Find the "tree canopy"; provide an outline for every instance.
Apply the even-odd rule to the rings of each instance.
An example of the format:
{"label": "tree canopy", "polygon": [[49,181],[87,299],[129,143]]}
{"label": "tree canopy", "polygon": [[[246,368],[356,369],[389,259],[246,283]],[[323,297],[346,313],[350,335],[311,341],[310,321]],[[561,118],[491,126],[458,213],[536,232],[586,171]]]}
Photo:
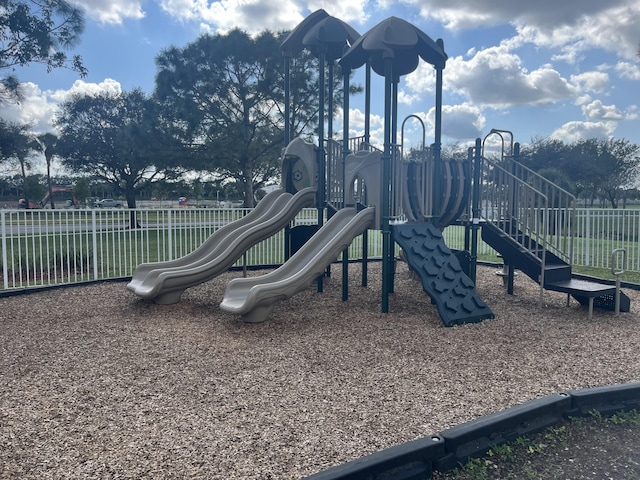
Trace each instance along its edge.
{"label": "tree canopy", "polygon": [[278,128],[277,105],[281,88],[278,62],[274,53],[279,50],[276,36],[266,32],[254,39],[239,30],[233,30],[227,35],[204,35],[182,49],[173,47],[161,53],[157,58],[156,92],[160,100],[172,110],[182,129],[183,140],[194,147],[191,168],[197,170],[214,171],[243,185],[245,204],[252,206],[254,182],[260,176],[268,178],[275,173],[282,133]]}
{"label": "tree canopy", "polygon": [[[205,35],[183,48],[171,47],[157,56],[156,95],[173,114],[184,141],[192,150],[190,168],[199,171],[208,172],[241,185],[245,204],[250,207],[254,205],[254,191],[279,174],[279,158],[284,136],[284,62],[279,49],[283,34],[277,35],[267,31],[253,38],[241,30],[233,30],[225,35]],[[292,70],[292,100],[296,107],[292,113],[292,138],[305,132],[311,133],[317,124],[318,101],[317,84],[317,60],[308,54],[295,61]],[[342,92],[336,88],[337,99]]]}
{"label": "tree canopy", "polygon": [[136,194],[151,183],[171,176],[181,152],[181,148],[168,131],[168,124],[155,100],[139,90],[115,94],[104,94],[83,96],[77,95],[62,104],[55,121],[61,133],[56,145],[56,151],[65,165],[77,172],[88,174],[111,185],[114,191],[124,195],[129,208],[136,208]]}
{"label": "tree canopy", "polygon": [[587,200],[592,204],[598,198],[610,203],[612,207],[616,208],[624,190],[633,188],[640,172],[640,147],[624,139],[587,139],[568,144],[556,139],[535,139],[531,144],[522,150],[522,161],[528,166],[578,196]]}
{"label": "tree canopy", "polygon": [[0,117],[0,160],[5,161],[21,157],[26,157],[30,151],[29,146],[31,138],[28,125],[21,125],[4,120]]}
{"label": "tree canopy", "polygon": [[27,180],[27,170],[30,165],[30,159],[33,153],[34,146],[33,142],[34,140],[33,136],[29,131],[29,126],[10,122],[0,119],[0,160],[19,164],[23,183],[23,189],[25,205],[28,209],[29,203],[29,190]]}
{"label": "tree canopy", "polygon": [[[0,75],[18,66],[25,66],[33,63],[44,64],[48,71],[62,67],[71,68],[84,77],[87,73],[80,56],[75,55],[70,59],[65,52],[77,44],[84,29],[84,19],[81,11],[73,4],[65,0],[0,0]],[[18,96],[19,81],[12,75],[4,75],[0,80],[0,100],[9,100]]]}

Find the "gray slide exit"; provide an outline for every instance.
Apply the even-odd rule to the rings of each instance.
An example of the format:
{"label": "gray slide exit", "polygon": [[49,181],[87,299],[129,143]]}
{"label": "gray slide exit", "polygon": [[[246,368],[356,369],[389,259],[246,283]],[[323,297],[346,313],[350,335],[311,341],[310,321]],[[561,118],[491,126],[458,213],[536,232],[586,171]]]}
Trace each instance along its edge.
{"label": "gray slide exit", "polygon": [[185,289],[212,279],[225,271],[252,246],[275,234],[290,222],[301,209],[314,205],[316,187],[308,187],[293,195],[278,189],[264,197],[252,211],[241,219],[226,225],[215,232],[200,246],[188,255],[172,261],[141,264],[135,271],[126,288],[142,298],[152,299],[159,304],[170,304],[177,303]]}
{"label": "gray slide exit", "polygon": [[242,316],[242,320],[248,322],[261,322],[266,320],[276,302],[284,300],[309,287],[315,279],[324,273],[326,267],[337,258],[342,251],[350,245],[353,239],[367,229],[373,227],[375,216],[375,207],[369,207],[359,212],[354,208],[345,208],[340,210],[299,250],[283,265],[274,271],[259,277],[233,279],[228,283],[220,308],[225,311]]}

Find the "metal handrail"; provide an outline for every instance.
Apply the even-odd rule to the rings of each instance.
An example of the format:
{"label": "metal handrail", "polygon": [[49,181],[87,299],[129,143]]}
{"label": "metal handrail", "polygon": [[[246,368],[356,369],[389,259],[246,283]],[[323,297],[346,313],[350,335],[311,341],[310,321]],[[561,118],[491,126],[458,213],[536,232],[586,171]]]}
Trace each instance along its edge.
{"label": "metal handrail", "polygon": [[[541,265],[541,271],[539,281],[541,288],[540,294],[542,302],[545,269],[548,249],[556,250],[548,240],[549,217],[548,198],[545,194],[497,163],[483,157],[483,177],[482,200],[480,204],[480,215],[485,219],[493,224],[516,242],[523,249],[540,259]],[[514,229],[525,234],[519,238],[513,235]],[[491,172],[487,172],[487,167],[491,167]]]}
{"label": "metal handrail", "polygon": [[526,182],[531,184],[537,189],[544,193],[548,198],[548,208],[553,208],[556,212],[554,226],[554,235],[549,244],[551,250],[568,264],[572,266],[574,255],[574,246],[576,234],[575,222],[576,210],[576,197],[569,192],[528,167],[510,158],[506,158],[504,162],[507,169],[512,171],[515,176]]}

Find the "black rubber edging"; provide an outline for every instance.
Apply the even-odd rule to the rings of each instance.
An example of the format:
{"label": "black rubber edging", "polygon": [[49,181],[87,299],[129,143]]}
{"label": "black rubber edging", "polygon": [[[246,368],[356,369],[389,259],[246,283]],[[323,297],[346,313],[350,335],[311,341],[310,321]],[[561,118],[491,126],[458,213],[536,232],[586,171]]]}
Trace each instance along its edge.
{"label": "black rubber edging", "polygon": [[372,454],[320,472],[305,478],[312,480],[347,480],[386,479],[384,480],[399,479],[408,480],[430,478],[433,470],[433,460],[443,455],[445,446],[444,441],[440,436],[435,435],[426,437],[376,452]]}
{"label": "black rubber edging", "polygon": [[596,411],[603,415],[608,416],[620,411],[640,410],[640,381],[634,383],[597,387],[549,395],[451,428],[440,433],[389,448],[306,477],[305,480],[414,480],[431,478],[434,470],[445,472],[464,464],[470,459],[485,455],[491,448],[512,441],[521,436],[533,434],[571,417],[588,416]]}

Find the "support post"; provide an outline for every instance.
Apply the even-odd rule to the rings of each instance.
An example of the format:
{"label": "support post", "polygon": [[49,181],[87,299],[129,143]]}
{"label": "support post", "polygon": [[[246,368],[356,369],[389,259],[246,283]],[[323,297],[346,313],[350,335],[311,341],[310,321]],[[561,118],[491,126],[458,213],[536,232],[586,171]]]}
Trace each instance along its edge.
{"label": "support post", "polygon": [[[342,163],[341,161],[342,169],[341,175],[342,191],[342,198],[341,207],[345,209],[346,203],[346,193],[347,189],[345,168],[346,170],[346,159],[350,152],[348,143],[349,135],[349,95],[348,95],[350,83],[349,78],[349,71],[345,68],[343,72],[343,120]],[[348,276],[349,266],[348,247],[342,252],[342,300],[345,301],[348,299]]]}
{"label": "support post", "polygon": [[475,145],[473,160],[473,179],[472,202],[471,238],[471,250],[470,255],[471,259],[470,272],[470,278],[475,284],[477,269],[477,253],[478,231],[480,227],[480,200],[481,178],[482,159],[481,150],[481,140],[477,137]]}
{"label": "support post", "polygon": [[[389,185],[389,219],[398,212],[392,211],[396,206],[395,203],[396,186],[394,181],[397,177],[396,167],[398,164],[398,155],[399,151],[397,142],[398,120],[397,102],[399,78],[393,78],[392,83],[392,104],[390,141],[391,145],[391,154],[388,179]],[[395,242],[393,237],[393,233],[390,228],[390,237],[389,242],[390,254],[389,282],[389,293],[394,293],[395,263]]]}
{"label": "support post", "polygon": [[[285,101],[284,110],[284,148],[291,142],[291,138],[290,99],[290,67],[291,57],[288,55],[284,55],[284,70],[285,68],[284,77],[285,82],[284,103]],[[286,224],[284,231],[284,260],[285,262],[290,258],[291,252],[291,229],[290,224]],[[287,185],[282,185],[282,188],[286,189]]]}
{"label": "support post", "polygon": [[[371,104],[371,69],[370,62],[366,62],[365,73],[365,114],[364,137],[364,141],[368,144],[370,141],[370,126]],[[365,231],[362,238],[363,243],[362,248],[363,253],[362,264],[362,286],[365,287],[368,285],[368,232]]]}
{"label": "support post", "polygon": [[[436,65],[435,117],[434,140],[433,150],[434,166],[433,203],[432,217],[434,226],[439,228],[441,205],[441,185],[442,173],[441,156],[442,116],[443,71],[445,65]],[[438,39],[437,44],[444,50],[443,40]]]}
{"label": "support post", "polygon": [[391,261],[390,254],[392,246],[391,243],[390,220],[390,185],[391,155],[391,125],[393,66],[393,58],[385,58],[385,67],[384,126],[384,149],[382,159],[382,166],[383,170],[382,174],[381,225],[383,246],[382,244],[382,296],[381,307],[382,313],[387,313],[389,309],[388,303],[390,291],[389,278],[390,280]]}
{"label": "support post", "polygon": [[366,62],[365,75],[365,102],[364,137],[364,141],[368,143],[370,142],[370,127],[371,105],[371,67],[369,62]]}
{"label": "support post", "polygon": [[[333,176],[338,175],[334,170],[337,163],[334,157],[335,149],[330,145],[327,153],[325,150],[325,164],[326,168],[325,179],[325,195],[324,204],[331,204],[335,201],[333,189],[335,184],[333,182]],[[333,99],[334,91],[333,87],[334,81],[334,59],[328,60],[328,75],[327,88],[328,92],[327,123],[327,133],[326,138],[333,141]],[[328,277],[331,275],[331,263],[325,268],[325,276]],[[328,182],[328,187],[326,186]]]}
{"label": "support post", "polygon": [[[318,230],[323,226],[324,207],[326,195],[325,191],[326,187],[326,164],[324,144],[325,104],[325,60],[326,56],[324,52],[320,52],[318,56],[319,62],[319,107],[318,138],[317,160],[318,172],[318,180],[316,200]],[[317,292],[323,292],[323,277],[322,275],[317,278]]]}

